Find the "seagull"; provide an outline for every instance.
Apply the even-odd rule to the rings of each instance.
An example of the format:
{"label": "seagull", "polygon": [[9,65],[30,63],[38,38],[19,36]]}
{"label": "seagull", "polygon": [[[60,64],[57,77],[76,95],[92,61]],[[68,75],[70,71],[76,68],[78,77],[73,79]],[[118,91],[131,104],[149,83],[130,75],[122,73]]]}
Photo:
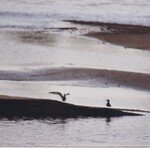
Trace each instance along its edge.
{"label": "seagull", "polygon": [[109,99],[105,100],[107,101],[106,105],[107,107],[111,107],[110,100]]}
{"label": "seagull", "polygon": [[48,93],[55,94],[59,95],[62,99],[62,101],[65,101],[66,100],[66,96],[71,94],[68,93],[64,94],[63,94],[59,92],[50,92]]}

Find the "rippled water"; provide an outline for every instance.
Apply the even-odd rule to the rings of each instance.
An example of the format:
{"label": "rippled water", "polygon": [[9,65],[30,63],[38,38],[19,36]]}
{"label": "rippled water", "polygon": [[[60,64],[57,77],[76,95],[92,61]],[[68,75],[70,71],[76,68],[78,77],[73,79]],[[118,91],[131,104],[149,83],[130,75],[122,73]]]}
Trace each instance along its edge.
{"label": "rippled water", "polygon": [[[67,98],[67,102],[79,105],[98,106],[104,107],[107,99],[111,100],[112,107],[117,108],[138,109],[150,111],[150,90],[138,89],[134,87],[115,86],[110,83],[105,86],[102,84],[104,80],[93,79],[87,80],[49,81],[51,80],[43,81],[42,78],[36,81],[17,81],[18,73],[21,73],[21,78],[28,77],[27,73],[32,72],[39,76],[39,71],[44,73],[48,70],[54,68],[69,67],[97,69],[101,69],[125,71],[150,74],[150,67],[148,64],[150,60],[150,52],[113,45],[85,37],[77,36],[76,33],[69,32],[69,34],[63,32],[55,33],[50,32],[47,28],[52,27],[59,27],[71,25],[60,21],[66,19],[74,19],[88,21],[97,21],[135,24],[150,25],[150,2],[147,0],[114,0],[84,0],[80,1],[76,0],[5,0],[0,0],[0,80],[0,95],[19,96],[33,98],[61,100],[59,97],[48,93],[50,91],[54,91],[69,92],[71,95]],[[31,120],[15,119],[11,120],[5,119],[0,119],[0,146],[84,146],[115,145],[133,145],[135,146],[150,145],[150,128],[149,124],[150,120],[150,113],[144,113],[144,116],[136,117],[104,118],[87,118],[65,119],[51,119],[51,118],[36,120]],[[7,73],[8,80],[4,79]],[[12,75],[14,79],[12,80]]]}
{"label": "rippled water", "polygon": [[106,118],[86,118],[80,119],[82,118],[76,119],[59,119],[29,120],[14,120],[12,121],[4,119],[5,120],[0,120],[0,142],[1,146],[65,146],[94,146],[111,145],[115,146],[124,145],[132,145],[136,146],[149,145],[149,134],[150,128],[147,123],[150,122],[150,116],[148,115],[141,117],[127,117],[104,119]]}

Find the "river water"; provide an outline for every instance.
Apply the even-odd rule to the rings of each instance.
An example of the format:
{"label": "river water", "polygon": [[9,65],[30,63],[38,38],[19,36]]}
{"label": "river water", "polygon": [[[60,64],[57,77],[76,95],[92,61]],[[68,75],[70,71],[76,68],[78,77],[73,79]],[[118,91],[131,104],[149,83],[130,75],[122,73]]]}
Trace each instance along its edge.
{"label": "river water", "polygon": [[[87,80],[82,79],[78,80],[58,80],[60,81],[45,80],[41,77],[35,81],[25,81],[23,80],[17,81],[17,76],[21,71],[21,78],[27,78],[27,72],[35,72],[38,77],[41,71],[45,74],[49,69],[67,67],[97,69],[103,69],[121,71],[127,71],[139,73],[150,73],[150,67],[148,64],[150,60],[150,52],[146,51],[121,47],[113,45],[98,40],[76,35],[78,32],[60,32],[50,31],[44,28],[57,27],[65,27],[70,24],[61,21],[65,19],[74,19],[88,21],[97,21],[135,24],[150,25],[150,2],[147,0],[116,0],[115,2],[112,0],[84,0],[80,1],[76,0],[29,0],[0,0],[0,60],[0,95],[18,96],[32,98],[61,100],[59,97],[48,93],[50,91],[54,91],[69,92],[71,95],[67,98],[67,102],[79,105],[96,106],[104,107],[107,99],[109,98],[113,107],[118,108],[137,109],[150,111],[150,91],[146,89],[138,89],[134,87],[115,86],[110,83],[104,85],[102,80],[93,79]],[[9,120],[4,118],[0,120],[0,146],[96,146],[123,145],[146,146],[150,145],[150,128],[149,124],[150,120],[150,113],[143,113],[145,116],[135,117],[105,118],[87,118],[65,119],[51,119],[51,118],[36,120],[27,120],[19,119]],[[41,35],[43,40],[37,40]],[[4,79],[7,73],[8,80]]]}
{"label": "river water", "polygon": [[100,0],[102,1],[96,0],[84,0],[80,1],[76,0],[43,0],[34,0],[30,1],[26,0],[0,0],[0,26],[8,27],[23,26],[27,28],[28,27],[49,27],[54,25],[56,28],[56,21],[60,20],[69,19],[97,21],[108,22],[114,22],[131,24],[135,24],[150,25],[150,11],[149,6],[150,8],[150,2],[147,0],[115,0],[115,2],[112,0]]}

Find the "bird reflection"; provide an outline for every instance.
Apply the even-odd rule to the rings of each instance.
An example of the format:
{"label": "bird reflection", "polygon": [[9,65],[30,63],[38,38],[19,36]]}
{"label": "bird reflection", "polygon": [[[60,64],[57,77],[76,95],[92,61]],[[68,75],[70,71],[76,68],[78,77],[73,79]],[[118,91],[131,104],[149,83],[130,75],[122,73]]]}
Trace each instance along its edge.
{"label": "bird reflection", "polygon": [[106,122],[111,122],[111,117],[107,117],[106,120]]}
{"label": "bird reflection", "polygon": [[64,118],[57,119],[53,118],[47,118],[41,121],[43,122],[50,125],[57,124],[55,125],[60,125],[67,124],[67,120]]}
{"label": "bird reflection", "polygon": [[106,117],[106,125],[110,126],[109,125],[109,124],[111,121],[111,117]]}

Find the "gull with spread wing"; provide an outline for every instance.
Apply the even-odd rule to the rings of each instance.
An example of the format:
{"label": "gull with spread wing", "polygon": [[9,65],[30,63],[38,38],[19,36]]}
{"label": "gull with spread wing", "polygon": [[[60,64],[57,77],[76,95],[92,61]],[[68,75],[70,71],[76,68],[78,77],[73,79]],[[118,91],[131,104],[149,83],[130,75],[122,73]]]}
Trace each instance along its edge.
{"label": "gull with spread wing", "polygon": [[64,94],[63,94],[59,92],[50,92],[48,93],[59,95],[62,99],[62,101],[66,101],[66,96],[71,94],[68,93]]}

